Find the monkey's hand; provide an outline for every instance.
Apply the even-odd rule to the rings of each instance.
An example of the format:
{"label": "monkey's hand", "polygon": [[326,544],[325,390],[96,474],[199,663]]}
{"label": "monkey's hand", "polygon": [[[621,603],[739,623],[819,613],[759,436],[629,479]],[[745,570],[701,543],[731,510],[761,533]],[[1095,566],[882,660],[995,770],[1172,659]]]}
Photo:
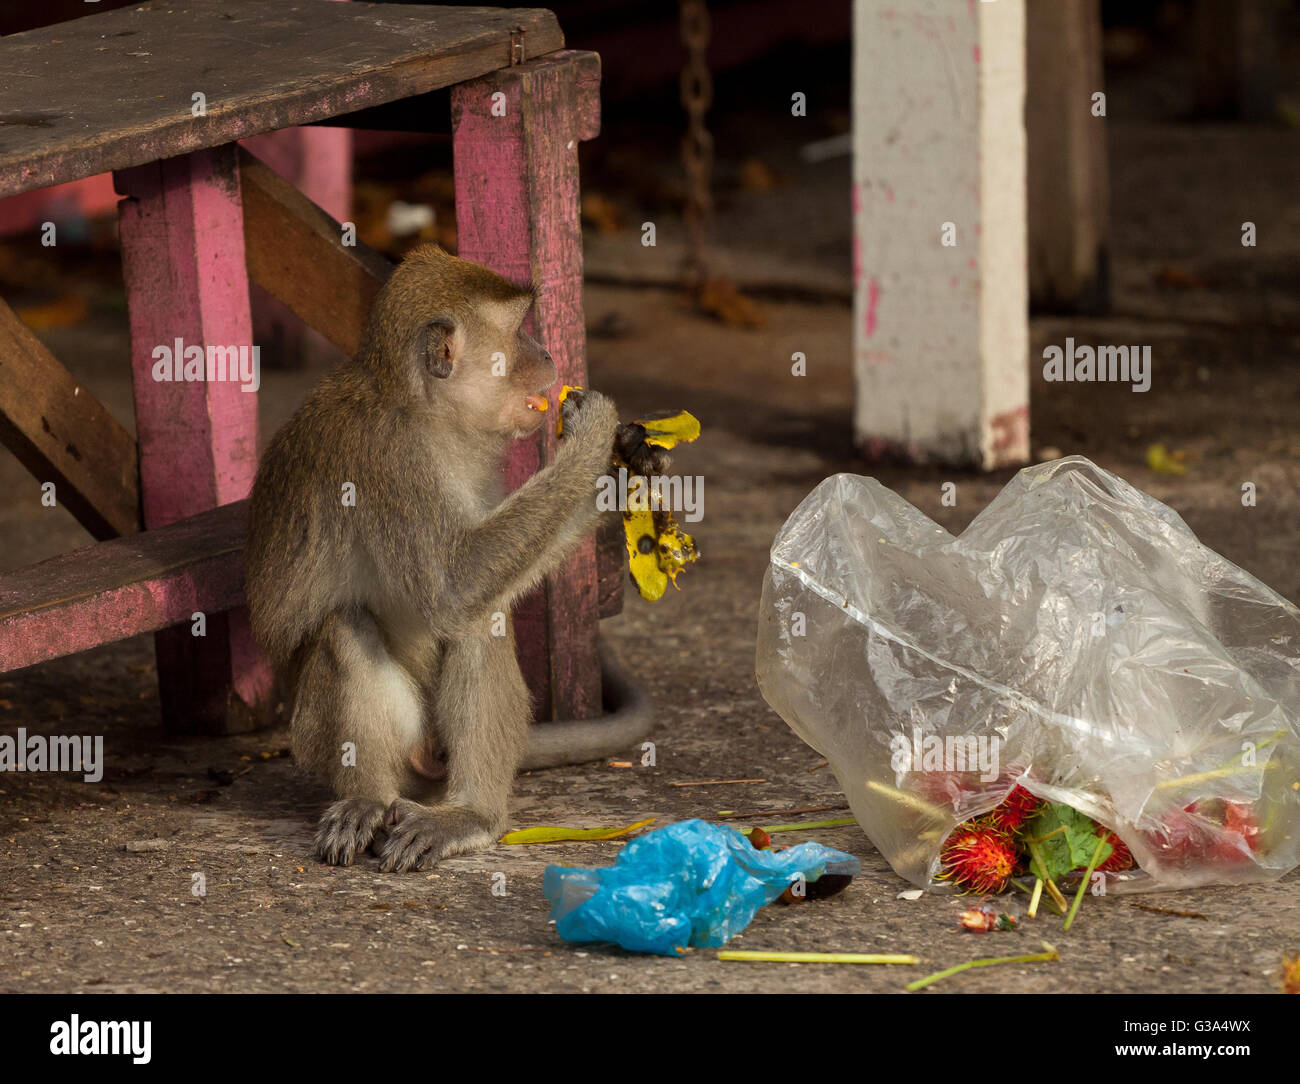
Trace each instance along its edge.
{"label": "monkey's hand", "polygon": [[357,853],[362,852],[369,846],[377,831],[384,823],[386,808],[382,802],[364,798],[348,798],[333,803],[325,812],[319,821],[314,843],[314,853],[323,861],[331,865],[350,865]]}
{"label": "monkey's hand", "polygon": [[561,405],[563,429],[560,446],[562,453],[567,447],[573,453],[582,454],[583,459],[596,461],[602,473],[612,454],[619,424],[616,407],[612,399],[598,392],[587,389],[572,389]]}
{"label": "monkey's hand", "polygon": [[618,424],[614,450],[614,466],[625,464],[631,474],[649,477],[665,475],[671,464],[671,458],[665,448],[647,441],[646,426],[638,422]]}
{"label": "monkey's hand", "polygon": [[594,528],[602,515],[598,500],[600,480],[608,472],[618,420],[614,402],[598,392],[586,391],[579,395],[571,391],[562,407],[565,413],[564,432],[554,461],[527,480],[486,517],[456,540],[446,561],[446,590],[425,610],[430,626],[446,636],[460,636],[469,625],[480,627],[484,617],[520,596],[558,566],[585,532]]}
{"label": "monkey's hand", "polygon": [[443,858],[484,849],[493,843],[495,827],[485,815],[467,807],[447,805],[429,807],[408,799],[398,798],[388,809],[385,821],[388,835],[380,856],[380,867],[382,872],[403,872],[431,867]]}

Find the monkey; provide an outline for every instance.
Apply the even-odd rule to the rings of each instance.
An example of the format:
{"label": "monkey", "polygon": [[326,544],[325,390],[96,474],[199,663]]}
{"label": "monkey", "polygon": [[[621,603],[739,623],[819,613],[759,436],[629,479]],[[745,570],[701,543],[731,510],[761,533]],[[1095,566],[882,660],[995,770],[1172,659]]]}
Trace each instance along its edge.
{"label": "monkey", "polygon": [[515,655],[510,604],[555,569],[599,519],[596,488],[610,461],[619,419],[613,400],[595,391],[573,392],[562,405],[563,433],[555,460],[507,496],[503,494],[502,461],[510,442],[535,431],[546,416],[544,393],[558,379],[554,360],[522,326],[535,295],[481,266],[425,244],[409,252],[377,295],[355,356],[329,373],[269,444],[251,494],[246,558],[246,591],[252,630],[289,694],[291,749],[298,764],[332,784],[335,800],[319,819],[313,853],[330,865],[347,865],[367,849],[378,850],[382,872],[417,870],[491,845],[504,827],[509,791],[529,740],[532,704]]}

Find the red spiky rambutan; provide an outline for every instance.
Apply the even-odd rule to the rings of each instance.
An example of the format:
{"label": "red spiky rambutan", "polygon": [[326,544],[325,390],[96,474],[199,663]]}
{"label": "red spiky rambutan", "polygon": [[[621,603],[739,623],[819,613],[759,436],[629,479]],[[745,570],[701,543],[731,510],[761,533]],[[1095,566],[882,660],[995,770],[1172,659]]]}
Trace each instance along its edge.
{"label": "red spiky rambutan", "polygon": [[1238,833],[1253,853],[1258,850],[1259,825],[1255,817],[1252,805],[1227,799],[1224,804],[1224,815],[1223,824],[1225,831]]}
{"label": "red spiky rambutan", "polygon": [[1096,830],[1096,835],[1100,836],[1104,835],[1113,848],[1112,852],[1108,858],[1097,866],[1098,870],[1105,872],[1119,872],[1132,868],[1135,863],[1131,851],[1123,841],[1113,832],[1108,832],[1103,826],[1097,825]]}
{"label": "red spiky rambutan", "polygon": [[1013,834],[1019,831],[1024,824],[1042,805],[1041,801],[1021,786],[1017,784],[1002,803],[988,815],[991,823],[1002,831]]}
{"label": "red spiky rambutan", "polygon": [[959,826],[949,837],[943,848],[940,858],[941,868],[937,876],[941,880],[950,880],[966,892],[990,895],[1003,892],[1014,870],[1019,854],[1012,838],[983,818]]}
{"label": "red spiky rambutan", "polygon": [[1172,868],[1180,868],[1198,863],[1209,850],[1213,841],[1211,832],[1201,819],[1194,814],[1194,804],[1181,809],[1173,808],[1165,811],[1159,820],[1145,832],[1147,846],[1154,852],[1161,863]]}
{"label": "red spiky rambutan", "polygon": [[1251,806],[1244,803],[1214,799],[1194,802],[1180,810],[1167,811],[1148,836],[1149,842],[1165,862],[1176,868],[1200,865],[1236,865],[1250,862],[1258,844],[1258,826]]}
{"label": "red spiky rambutan", "polygon": [[967,806],[978,794],[978,778],[973,773],[932,770],[912,775],[909,789],[928,802],[957,810]]}

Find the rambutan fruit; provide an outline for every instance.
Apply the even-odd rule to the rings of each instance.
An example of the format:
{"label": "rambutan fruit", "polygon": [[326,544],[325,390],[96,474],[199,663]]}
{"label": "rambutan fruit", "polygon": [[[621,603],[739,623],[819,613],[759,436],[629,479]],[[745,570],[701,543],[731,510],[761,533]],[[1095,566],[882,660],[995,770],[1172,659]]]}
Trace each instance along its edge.
{"label": "rambutan fruit", "polygon": [[1259,828],[1250,805],[1229,800],[1210,799],[1198,801],[1180,809],[1167,811],[1147,838],[1163,859],[1176,868],[1201,865],[1237,865],[1250,862],[1258,844]]}
{"label": "rambutan fruit", "polygon": [[1257,851],[1258,845],[1259,825],[1255,818],[1253,807],[1249,804],[1228,800],[1224,804],[1224,814],[1223,825],[1226,831],[1238,833],[1252,852]]}
{"label": "rambutan fruit", "polygon": [[1098,825],[1095,832],[1099,836],[1105,835],[1106,840],[1110,843],[1113,849],[1109,857],[1095,868],[1101,871],[1106,872],[1119,872],[1132,868],[1135,863],[1131,851],[1123,841],[1113,832],[1109,832],[1102,826]]}
{"label": "rambutan fruit", "polygon": [[918,796],[931,803],[959,810],[976,798],[978,794],[978,777],[973,773],[961,773],[953,771],[927,771],[913,775],[910,787]]}
{"label": "rambutan fruit", "polygon": [[988,815],[991,823],[1001,831],[1013,834],[1019,831],[1027,820],[1038,810],[1043,803],[1023,787],[1017,784],[1002,803]]}
{"label": "rambutan fruit", "polygon": [[959,826],[949,837],[941,852],[938,879],[951,881],[965,891],[988,895],[1000,893],[1005,889],[1019,858],[1018,850],[1009,836],[983,818]]}

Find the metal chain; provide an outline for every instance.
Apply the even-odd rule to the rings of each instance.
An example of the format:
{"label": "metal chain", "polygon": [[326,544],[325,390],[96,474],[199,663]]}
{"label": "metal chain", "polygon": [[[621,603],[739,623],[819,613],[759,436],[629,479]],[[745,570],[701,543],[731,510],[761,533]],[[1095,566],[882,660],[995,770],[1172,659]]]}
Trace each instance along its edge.
{"label": "metal chain", "polygon": [[683,278],[687,288],[698,289],[707,279],[706,246],[713,206],[710,191],[710,184],[713,159],[713,140],[705,125],[705,115],[712,104],[713,86],[706,55],[710,37],[709,16],[705,0],[679,0],[681,37],[686,53],[680,84],[682,104],[687,114],[688,126],[682,145],[682,156],[687,185],[684,213],[687,247]]}

